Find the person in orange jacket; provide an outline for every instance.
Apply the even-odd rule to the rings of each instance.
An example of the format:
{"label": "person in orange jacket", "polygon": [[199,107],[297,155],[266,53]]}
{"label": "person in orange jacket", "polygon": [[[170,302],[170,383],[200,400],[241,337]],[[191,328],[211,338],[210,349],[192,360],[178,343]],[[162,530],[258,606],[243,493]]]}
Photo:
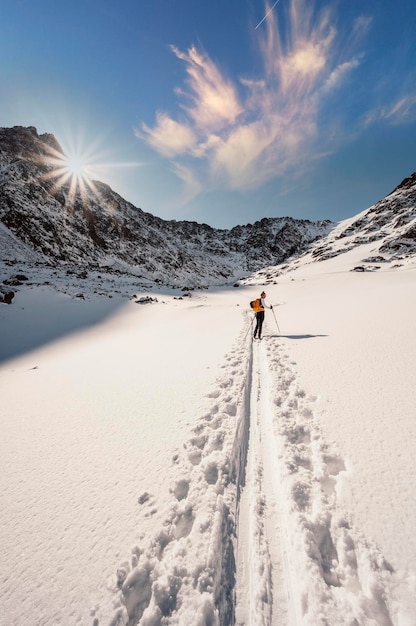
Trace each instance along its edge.
{"label": "person in orange jacket", "polygon": [[268,295],[263,291],[261,294],[260,298],[257,299],[253,308],[256,316],[256,324],[253,336],[255,340],[258,336],[259,341],[263,338],[261,336],[262,332],[262,326],[264,321],[265,313],[265,308],[272,309],[273,307],[266,304],[265,299]]}

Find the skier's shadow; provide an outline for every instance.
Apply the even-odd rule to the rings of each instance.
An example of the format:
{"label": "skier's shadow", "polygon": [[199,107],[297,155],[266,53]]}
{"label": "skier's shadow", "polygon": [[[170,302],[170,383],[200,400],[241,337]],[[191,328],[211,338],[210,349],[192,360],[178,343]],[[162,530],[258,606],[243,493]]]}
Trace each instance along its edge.
{"label": "skier's shadow", "polygon": [[293,334],[289,335],[281,334],[277,334],[273,335],[269,335],[270,337],[275,338],[280,338],[293,339],[291,340],[298,339],[308,339],[317,338],[328,337],[328,335],[322,334]]}

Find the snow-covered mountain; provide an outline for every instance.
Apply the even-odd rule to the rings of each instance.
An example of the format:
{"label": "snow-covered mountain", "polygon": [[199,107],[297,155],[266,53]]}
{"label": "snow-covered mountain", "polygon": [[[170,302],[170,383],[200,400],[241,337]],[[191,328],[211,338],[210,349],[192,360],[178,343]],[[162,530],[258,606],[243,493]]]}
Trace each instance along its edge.
{"label": "snow-covered mountain", "polygon": [[319,259],[325,259],[347,251],[357,245],[371,243],[375,243],[375,248],[380,254],[379,262],[392,259],[400,260],[416,252],[416,172],[409,176],[393,192],[373,206],[352,219],[350,223],[344,222],[327,237],[322,246],[316,246],[313,252],[313,257]]}
{"label": "snow-covered mountain", "polygon": [[[342,254],[346,255],[346,263],[352,271],[376,271],[387,265],[394,267],[403,266],[416,255],[416,172],[402,181],[389,195],[368,209],[349,219],[342,221],[326,236],[312,243],[307,250],[291,263],[261,269],[243,282],[249,283],[258,282],[263,284],[272,283],[280,276],[288,271],[292,272],[300,267],[317,262],[323,262]],[[360,263],[356,263],[357,254],[349,255],[345,253],[361,250]]]}
{"label": "snow-covered mountain", "polygon": [[167,221],[145,212],[129,203],[102,182],[94,181],[84,187],[84,192],[71,190],[71,180],[63,181],[62,174],[65,163],[61,147],[52,134],[38,135],[36,128],[17,127],[0,129],[0,219],[3,225],[1,236],[1,251],[3,259],[21,260],[23,256],[54,264],[70,263],[89,268],[110,268],[132,273],[143,280],[176,286],[200,286],[230,282],[265,266],[280,263],[293,254],[301,252],[313,241],[327,234],[334,225],[328,221],[314,222],[289,218],[266,218],[254,223],[225,230],[215,229],[207,225],[186,221]]}

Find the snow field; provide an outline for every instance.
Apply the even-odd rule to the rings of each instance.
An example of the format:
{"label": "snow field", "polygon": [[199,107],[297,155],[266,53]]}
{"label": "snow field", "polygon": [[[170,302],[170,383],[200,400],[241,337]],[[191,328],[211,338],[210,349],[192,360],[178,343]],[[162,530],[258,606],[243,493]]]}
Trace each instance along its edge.
{"label": "snow field", "polygon": [[[174,456],[170,479],[169,495],[164,502],[165,514],[162,524],[152,535],[143,538],[143,544],[134,548],[131,559],[118,572],[118,589],[113,590],[119,600],[111,624],[127,624],[133,615],[136,624],[154,626],[162,623],[203,625],[232,623],[235,568],[233,542],[237,484],[244,462],[244,446],[236,445],[236,432],[240,444],[247,436],[243,429],[247,411],[245,390],[247,383],[247,341],[252,341],[246,336],[238,348],[232,349],[226,357],[221,377],[208,394],[209,408],[197,421],[191,436]],[[153,504],[143,497],[145,507]]]}
{"label": "snow field", "polygon": [[[0,580],[4,625],[168,626],[416,626],[415,546],[413,527],[415,504],[414,335],[415,269],[366,274],[351,273],[333,262],[295,270],[268,287],[268,301],[274,304],[281,333],[277,332],[272,313],[267,310],[264,341],[252,344],[250,302],[259,287],[212,291],[180,300],[159,291],[156,302],[144,305],[114,299],[111,305],[93,298],[81,302],[68,298],[70,320],[54,320],[53,309],[64,317],[66,308],[46,286],[36,292],[42,295],[35,308],[36,290],[21,291],[16,304],[0,309],[4,348],[8,356],[13,349],[12,332],[19,332],[20,349],[45,342],[45,324],[29,319],[34,310],[50,322],[52,343],[0,366],[1,424],[5,436],[0,443],[0,540],[3,558]],[[37,329],[42,331],[39,343],[32,341]]]}
{"label": "snow field", "polygon": [[[90,623],[108,624],[114,612],[111,589],[123,569],[127,546],[136,547],[141,536],[150,536],[166,512],[165,488],[175,465],[172,461],[176,449],[182,446],[207,391],[239,326],[240,312],[234,301],[224,307],[222,298],[216,304],[224,319],[206,334],[200,332],[199,324],[210,323],[215,297],[207,307],[203,297],[179,301],[159,295],[160,301],[153,305],[124,304],[112,317],[79,333],[68,336],[13,361],[5,362],[0,369],[2,406],[1,421],[6,436],[0,441],[2,488],[0,497],[2,519],[0,535],[3,556],[2,599],[8,626],[29,623],[35,613],[43,625]],[[17,324],[30,345],[38,322],[31,318],[33,291],[19,292],[20,317],[9,306],[1,310],[3,326],[16,330]],[[54,308],[62,314],[61,297],[44,287],[37,306],[52,320]],[[175,531],[179,536],[188,520],[186,513],[178,511]],[[88,300],[76,303],[86,313],[100,303]],[[64,319],[60,320],[60,328],[69,328]],[[45,326],[41,318],[38,325],[42,334]],[[9,351],[8,341],[1,344]],[[180,501],[180,484],[176,492]],[[210,467],[203,470],[210,476]],[[55,338],[56,324],[51,333]]]}
{"label": "snow field", "polygon": [[[166,546],[160,548],[160,529],[138,561],[147,566],[147,606],[139,603],[138,612],[133,611],[129,599],[137,580],[143,590],[143,577],[137,577],[140,567],[136,566],[121,587],[120,607],[115,614],[114,625],[121,616],[127,625],[129,614],[141,625],[157,625],[163,619],[170,624],[182,624],[295,625],[357,624],[361,626],[411,624],[409,613],[394,591],[402,583],[380,550],[354,527],[353,519],[337,503],[338,486],[348,472],[344,460],[325,442],[316,412],[316,398],[305,393],[297,378],[296,365],[281,346],[281,339],[271,328],[271,319],[266,323],[270,333],[261,344],[250,344],[250,325],[241,335],[238,348],[230,353],[217,389],[208,395],[215,401],[184,446],[184,452],[174,459],[182,477],[173,482],[171,508],[165,519],[162,536]],[[241,398],[236,404],[230,399]]]}
{"label": "snow field", "polygon": [[272,377],[268,389],[273,389],[270,398],[273,405],[269,415],[278,461],[279,470],[281,522],[284,528],[285,544],[290,557],[284,561],[290,566],[289,576],[292,599],[299,604],[289,624],[372,624],[393,624],[387,598],[391,601],[394,582],[392,568],[377,550],[359,538],[352,527],[352,523],[337,505],[337,479],[346,470],[344,462],[325,442],[314,414],[315,399],[307,396],[297,380],[290,359],[279,346],[276,338],[267,343],[268,368],[264,370],[264,378]]}
{"label": "snow field", "polygon": [[377,548],[360,535],[349,518],[337,503],[337,487],[340,477],[347,471],[343,459],[325,443],[315,412],[316,398],[307,396],[297,380],[295,365],[282,347],[280,337],[270,335],[260,344],[255,343],[250,420],[250,437],[246,481],[242,496],[237,538],[239,549],[237,580],[236,625],[297,625],[340,624],[381,625],[407,623],[404,610],[397,601],[395,589],[400,583],[392,567]]}
{"label": "snow field", "polygon": [[[302,283],[301,276],[294,282],[282,283],[280,287],[287,304],[279,310],[286,333],[281,343],[291,354],[304,389],[317,397],[317,414],[327,442],[335,444],[349,471],[339,480],[338,496],[346,510],[353,511],[356,522],[364,534],[382,546],[387,560],[395,563],[395,568],[403,572],[413,570],[416,544],[412,527],[416,502],[416,478],[413,461],[416,438],[415,420],[416,390],[411,381],[416,374],[414,355],[416,351],[416,335],[412,319],[415,302],[415,274],[413,268],[399,272],[386,272],[374,275],[346,273],[316,277]],[[310,339],[300,339],[304,335],[310,335]]]}

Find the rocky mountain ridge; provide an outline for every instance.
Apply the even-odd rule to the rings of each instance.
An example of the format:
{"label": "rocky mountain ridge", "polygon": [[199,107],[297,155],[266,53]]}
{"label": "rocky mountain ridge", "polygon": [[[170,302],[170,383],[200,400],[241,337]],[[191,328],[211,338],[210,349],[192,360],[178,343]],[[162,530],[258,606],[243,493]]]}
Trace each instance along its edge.
{"label": "rocky mountain ridge", "polygon": [[[322,246],[316,246],[313,252],[313,257],[322,260],[349,250],[353,247],[361,244],[374,243],[377,253],[389,255],[397,260],[416,253],[416,172],[404,179],[390,194],[371,207],[354,218],[349,223],[343,222],[325,240]],[[340,240],[344,240],[342,246],[339,245]]]}
{"label": "rocky mountain ridge", "polygon": [[307,250],[289,264],[282,264],[257,271],[244,282],[265,284],[275,282],[281,275],[312,263],[323,262],[338,256],[360,248],[362,255],[360,264],[351,266],[351,271],[376,271],[382,268],[400,268],[416,261],[416,172],[404,180],[387,196],[366,210],[350,219],[344,220],[334,227],[328,235],[312,243]]}
{"label": "rocky mountain ridge", "polygon": [[0,129],[0,226],[1,258],[8,261],[29,259],[54,265],[73,265],[86,268],[106,268],[134,274],[138,279],[173,286],[183,284],[195,286],[230,283],[267,265],[280,263],[290,256],[303,250],[313,241],[326,235],[335,225],[328,221],[314,222],[289,218],[265,218],[252,224],[221,230],[197,222],[164,220],[143,211],[125,200],[104,183],[94,181],[74,191],[70,180],[64,181],[59,173],[64,163],[64,156],[60,146],[52,134],[39,135],[34,127],[17,127]]}

